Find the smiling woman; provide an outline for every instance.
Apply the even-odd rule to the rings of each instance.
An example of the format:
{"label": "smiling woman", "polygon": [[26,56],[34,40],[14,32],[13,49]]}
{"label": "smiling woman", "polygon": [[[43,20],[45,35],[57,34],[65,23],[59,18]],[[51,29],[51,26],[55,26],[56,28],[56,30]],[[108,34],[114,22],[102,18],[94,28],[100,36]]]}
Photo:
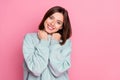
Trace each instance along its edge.
{"label": "smiling woman", "polygon": [[38,32],[34,33],[30,33],[26,34],[24,39],[23,46],[24,64],[24,80],[69,80],[68,73],[68,71],[71,65],[70,59],[71,51],[71,42],[70,38],[72,33],[71,26],[67,10],[62,7],[58,6],[56,6],[51,8],[46,12],[46,13],[41,22],[39,26],[39,28]]}
{"label": "smiling woman", "polygon": [[50,34],[51,33],[57,32],[59,29],[62,29],[63,21],[63,14],[61,13],[55,12],[57,13],[55,13],[46,19],[44,24],[45,30],[46,32]]}

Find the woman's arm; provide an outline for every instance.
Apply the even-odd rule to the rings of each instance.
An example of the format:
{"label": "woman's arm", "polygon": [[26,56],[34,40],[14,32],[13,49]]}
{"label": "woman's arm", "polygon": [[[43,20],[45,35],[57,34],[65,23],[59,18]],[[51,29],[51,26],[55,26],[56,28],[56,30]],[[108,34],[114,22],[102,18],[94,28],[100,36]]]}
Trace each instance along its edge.
{"label": "woman's arm", "polygon": [[50,50],[50,55],[49,62],[50,60],[49,64],[49,67],[54,76],[58,77],[59,76],[63,73],[67,71],[70,67],[71,63],[70,62],[71,48],[71,43],[70,39],[68,40],[67,40],[65,44],[62,46],[61,46],[57,40],[53,40],[51,43],[51,49],[50,47],[51,52]]}
{"label": "woman's arm", "polygon": [[34,38],[29,34],[25,36],[23,44],[23,55],[28,68],[35,76],[40,76],[40,74],[44,71],[47,66],[48,62],[49,51],[48,44],[49,46],[49,42],[46,40],[41,39],[39,43],[40,44],[38,44],[35,46],[34,47],[33,40]]}

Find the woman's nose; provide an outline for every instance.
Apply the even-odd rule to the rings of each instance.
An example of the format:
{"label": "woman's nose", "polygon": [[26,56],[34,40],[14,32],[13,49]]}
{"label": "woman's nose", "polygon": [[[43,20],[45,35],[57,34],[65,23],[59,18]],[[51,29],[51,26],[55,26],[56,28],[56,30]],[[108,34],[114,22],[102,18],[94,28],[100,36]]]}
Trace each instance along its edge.
{"label": "woman's nose", "polygon": [[54,26],[55,25],[55,21],[54,20],[50,23]]}

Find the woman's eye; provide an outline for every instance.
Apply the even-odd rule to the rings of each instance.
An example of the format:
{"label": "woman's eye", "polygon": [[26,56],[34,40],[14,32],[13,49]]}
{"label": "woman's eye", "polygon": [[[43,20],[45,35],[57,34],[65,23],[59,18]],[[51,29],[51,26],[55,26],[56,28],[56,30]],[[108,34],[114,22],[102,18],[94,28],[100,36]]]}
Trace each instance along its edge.
{"label": "woman's eye", "polygon": [[53,19],[53,16],[48,17],[51,19]]}
{"label": "woman's eye", "polygon": [[62,22],[59,22],[58,20],[57,24],[62,25]]}
{"label": "woman's eye", "polygon": [[61,24],[61,22],[56,22],[59,24]]}

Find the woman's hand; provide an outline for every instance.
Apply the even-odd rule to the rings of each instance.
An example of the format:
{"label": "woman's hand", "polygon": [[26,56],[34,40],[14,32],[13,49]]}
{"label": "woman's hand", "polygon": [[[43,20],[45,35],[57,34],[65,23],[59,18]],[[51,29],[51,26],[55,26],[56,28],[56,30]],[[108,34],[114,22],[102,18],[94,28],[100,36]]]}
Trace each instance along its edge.
{"label": "woman's hand", "polygon": [[56,39],[56,40],[60,41],[61,37],[62,36],[58,33],[53,33],[52,36],[52,38]]}
{"label": "woman's hand", "polygon": [[43,39],[47,40],[48,36],[48,34],[43,30],[38,30],[38,35],[39,39]]}

